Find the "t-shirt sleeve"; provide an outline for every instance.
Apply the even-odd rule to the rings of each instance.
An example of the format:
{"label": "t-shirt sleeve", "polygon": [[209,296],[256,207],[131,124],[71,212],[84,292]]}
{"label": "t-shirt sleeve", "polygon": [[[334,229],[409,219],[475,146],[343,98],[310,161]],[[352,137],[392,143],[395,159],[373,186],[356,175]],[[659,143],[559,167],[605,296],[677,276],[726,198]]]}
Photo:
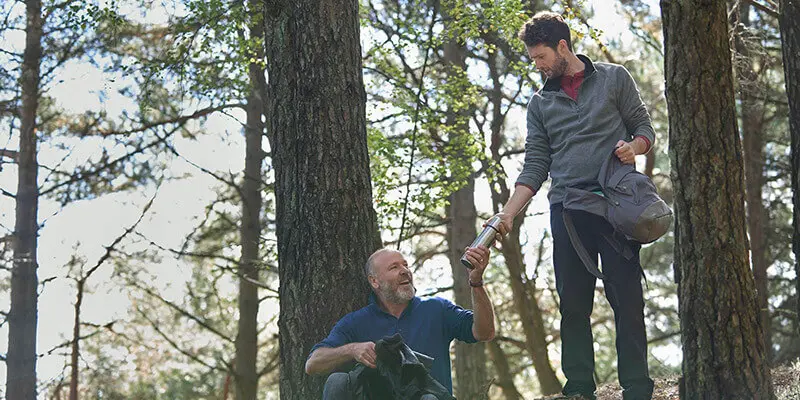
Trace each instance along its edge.
{"label": "t-shirt sleeve", "polygon": [[474,337],[472,330],[473,320],[473,311],[465,309],[445,299],[442,299],[444,318],[445,323],[451,339],[456,339],[466,343],[476,343],[477,341]]}
{"label": "t-shirt sleeve", "polygon": [[351,332],[352,322],[351,315],[348,314],[338,321],[329,334],[324,340],[314,345],[309,353],[308,358],[317,349],[321,347],[336,348],[355,341]]}

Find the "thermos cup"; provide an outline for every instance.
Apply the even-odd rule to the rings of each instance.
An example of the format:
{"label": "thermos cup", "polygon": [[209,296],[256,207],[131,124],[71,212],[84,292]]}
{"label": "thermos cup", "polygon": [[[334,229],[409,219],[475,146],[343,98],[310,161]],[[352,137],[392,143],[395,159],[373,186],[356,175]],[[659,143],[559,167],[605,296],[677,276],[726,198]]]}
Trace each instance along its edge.
{"label": "thermos cup", "polygon": [[[500,228],[501,221],[500,217],[494,216],[489,220],[481,233],[476,238],[470,247],[476,247],[482,245],[488,248],[490,248],[494,242],[498,233],[500,233]],[[469,269],[473,269],[474,267],[466,257],[466,252],[460,259],[463,265]]]}

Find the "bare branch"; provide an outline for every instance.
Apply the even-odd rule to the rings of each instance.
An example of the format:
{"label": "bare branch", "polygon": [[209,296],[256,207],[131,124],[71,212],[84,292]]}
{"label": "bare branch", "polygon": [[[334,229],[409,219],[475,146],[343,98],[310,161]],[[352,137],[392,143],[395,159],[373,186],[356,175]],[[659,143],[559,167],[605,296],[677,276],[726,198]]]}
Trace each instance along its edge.
{"label": "bare branch", "polygon": [[[0,149],[0,162],[2,158],[7,158],[11,160],[13,162],[17,162],[18,154],[18,152],[14,150],[4,149]],[[2,111],[2,103],[0,103],[0,111]]]}
{"label": "bare branch", "polygon": [[115,251],[115,247],[140,224],[146,214],[152,205],[158,193],[158,187],[153,195],[145,205],[138,219],[108,246],[105,246],[105,252],[98,260],[95,265],[91,268],[79,279],[79,283],[83,283],[110,257],[112,252]]}
{"label": "bare branch", "polygon": [[750,4],[755,8],[769,15],[774,18],[779,18],[780,16],[778,11],[765,5],[761,4],[756,1],[749,1]]}
{"label": "bare branch", "polygon": [[[46,355],[52,355],[56,351],[63,348],[69,347],[73,344],[73,340],[68,340],[50,349],[46,352],[38,355],[39,358],[43,357]],[[87,339],[97,335],[103,331],[103,329],[99,329],[95,331],[86,335],[82,336],[77,339],[78,341]]]}
{"label": "bare branch", "polygon": [[191,114],[176,117],[164,120],[149,122],[135,128],[124,131],[104,130],[101,129],[96,132],[80,132],[86,135],[119,136],[125,136],[146,131],[159,126],[172,124],[183,125],[189,121],[203,117],[216,112],[226,110],[230,108],[243,108],[245,104],[237,103],[225,104],[215,107],[210,107],[198,110]]}
{"label": "bare branch", "polygon": [[199,356],[181,348],[175,341],[170,338],[161,330],[156,322],[149,318],[147,314],[137,307],[136,310],[139,315],[147,321],[156,332],[176,350],[187,357],[196,362],[205,366],[210,369],[223,372],[227,372],[226,370],[215,365],[212,365],[205,361],[199,358]]}
{"label": "bare branch", "polygon": [[239,264],[239,260],[229,257],[212,253],[204,253],[181,250],[164,247],[149,239],[144,235],[138,232],[134,233],[141,238],[146,241],[151,245],[159,249],[159,250],[169,252],[176,256],[176,258],[187,257],[218,259],[232,263],[237,265]]}
{"label": "bare branch", "polygon": [[213,327],[207,322],[194,315],[177,305],[162,297],[152,289],[145,287],[134,281],[130,281],[129,284],[151,296],[183,316],[195,322],[202,327],[227,342],[233,344],[234,341],[218,330]]}

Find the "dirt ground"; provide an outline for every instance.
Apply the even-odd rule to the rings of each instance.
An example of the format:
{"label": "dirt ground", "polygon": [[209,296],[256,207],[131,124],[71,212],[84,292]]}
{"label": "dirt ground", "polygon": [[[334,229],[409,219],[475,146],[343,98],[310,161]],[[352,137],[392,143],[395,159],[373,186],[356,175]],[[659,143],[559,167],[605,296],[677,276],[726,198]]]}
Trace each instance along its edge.
{"label": "dirt ground", "polygon": [[[800,360],[791,365],[786,365],[773,368],[772,373],[772,378],[776,396],[778,400],[800,400]],[[679,400],[678,380],[678,376],[656,379],[653,400]],[[618,384],[608,384],[598,388],[597,395],[597,400],[622,400],[621,389]],[[557,396],[539,398],[538,400],[549,400],[559,397]]]}

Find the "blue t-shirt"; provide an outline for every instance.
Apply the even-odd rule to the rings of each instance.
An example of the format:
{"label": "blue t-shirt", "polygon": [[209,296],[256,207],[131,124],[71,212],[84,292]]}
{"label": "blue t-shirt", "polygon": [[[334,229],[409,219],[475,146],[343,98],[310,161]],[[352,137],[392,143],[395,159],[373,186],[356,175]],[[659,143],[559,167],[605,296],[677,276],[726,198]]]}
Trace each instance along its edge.
{"label": "blue t-shirt", "polygon": [[414,297],[399,319],[384,311],[376,304],[374,296],[370,296],[371,304],[363,308],[345,315],[334,327],[326,339],[314,346],[310,353],[320,347],[336,348],[346,344],[358,342],[376,342],[384,337],[400,333],[408,346],[415,351],[434,358],[430,372],[432,377],[440,383],[452,393],[452,383],[449,347],[452,340],[456,339],[468,343],[477,342],[472,333],[473,313],[443,298],[433,297],[424,299]]}

